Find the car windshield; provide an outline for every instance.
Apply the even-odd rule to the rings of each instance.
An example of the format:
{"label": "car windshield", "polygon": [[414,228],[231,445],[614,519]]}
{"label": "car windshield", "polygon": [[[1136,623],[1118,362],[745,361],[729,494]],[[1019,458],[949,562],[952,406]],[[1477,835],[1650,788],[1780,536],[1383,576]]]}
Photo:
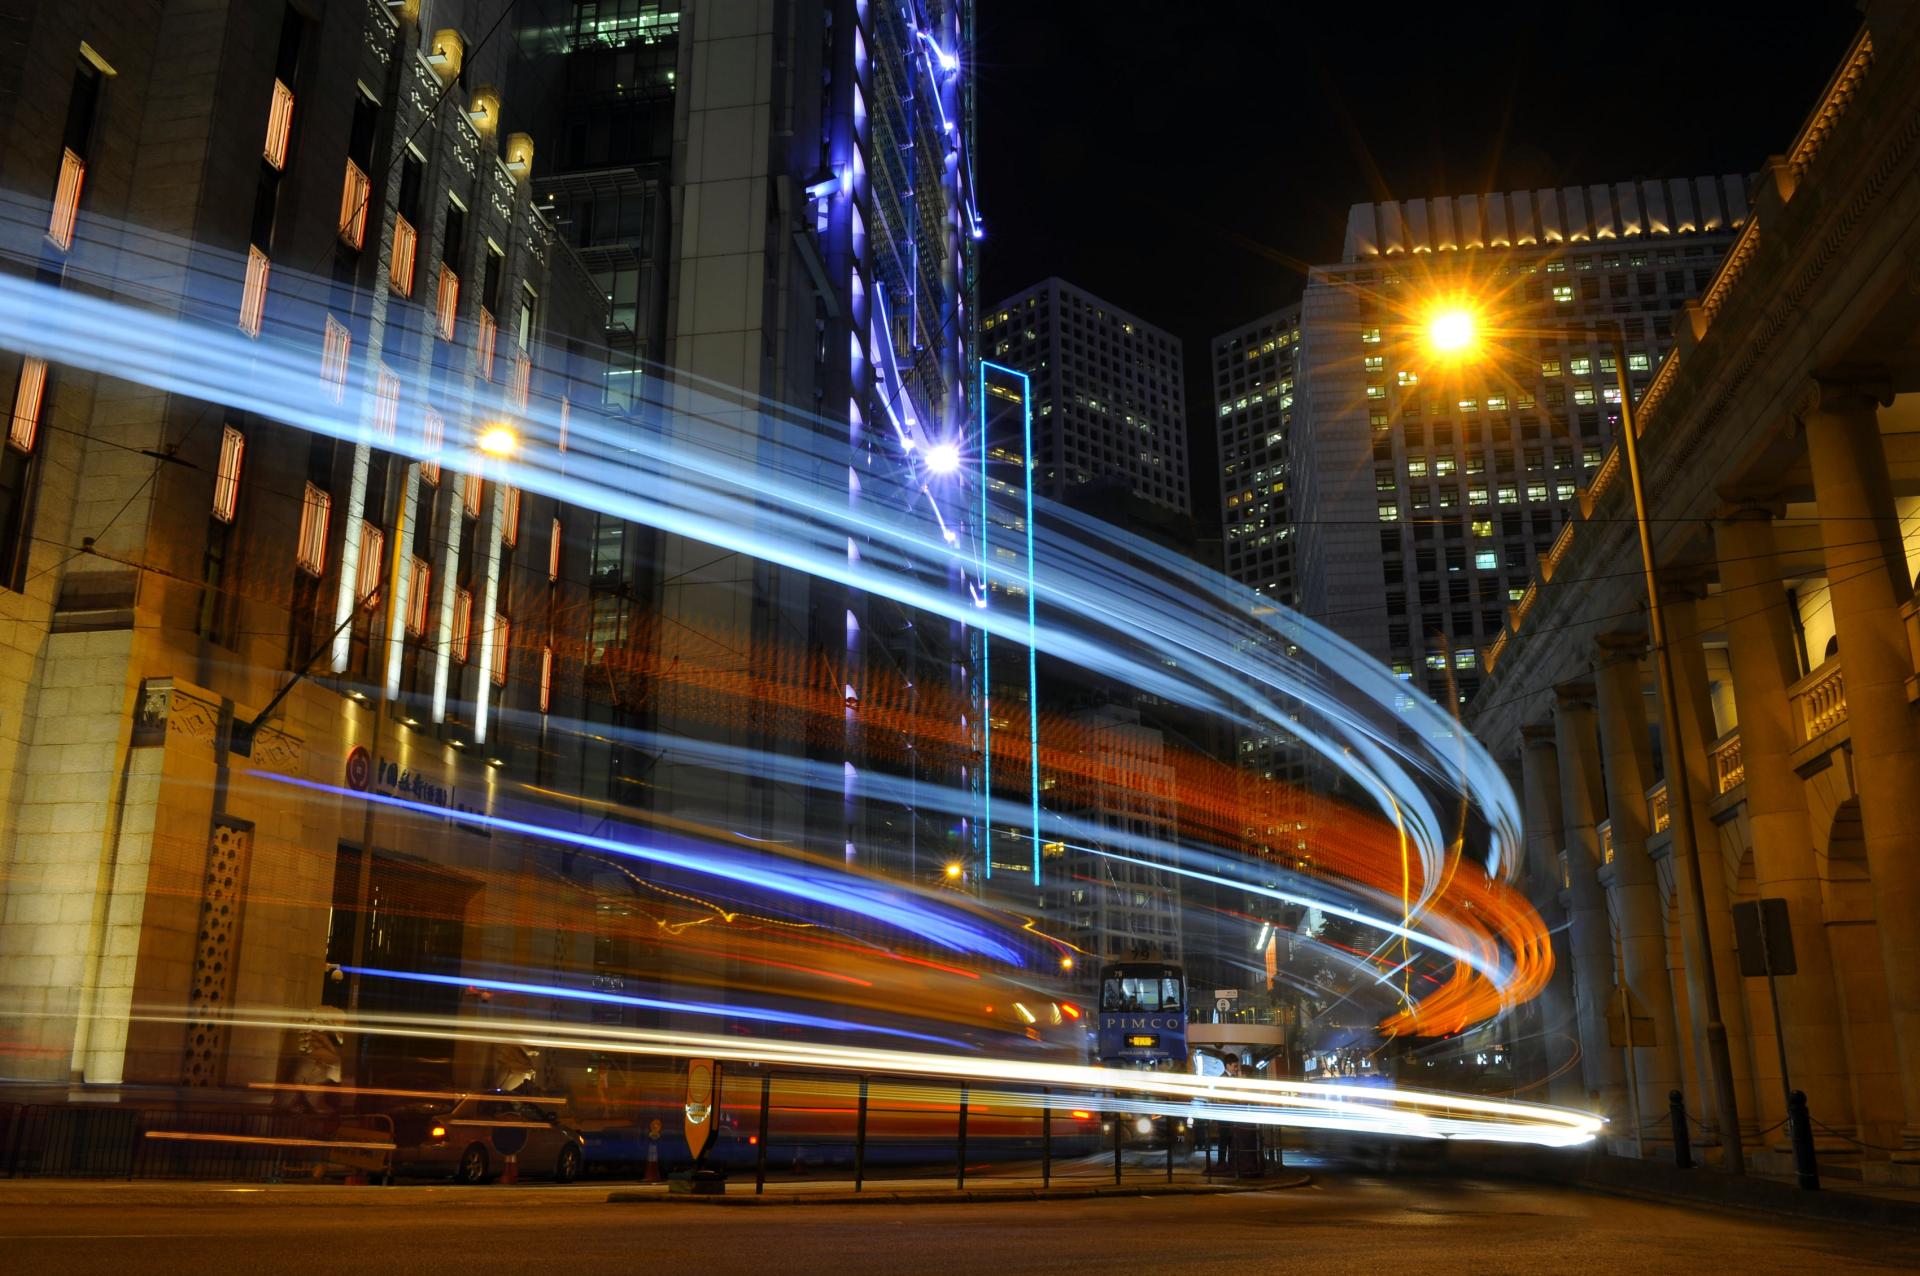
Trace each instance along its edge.
{"label": "car windshield", "polygon": [[1106,978],[1103,983],[1101,1009],[1106,1012],[1179,1010],[1181,1006],[1180,980],[1155,973],[1148,975],[1124,975]]}

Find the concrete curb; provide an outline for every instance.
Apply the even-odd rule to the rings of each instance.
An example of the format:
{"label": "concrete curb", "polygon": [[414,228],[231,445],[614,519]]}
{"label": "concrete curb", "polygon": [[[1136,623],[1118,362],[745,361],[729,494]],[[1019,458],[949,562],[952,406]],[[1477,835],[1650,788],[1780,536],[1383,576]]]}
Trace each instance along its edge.
{"label": "concrete curb", "polygon": [[1162,1185],[1043,1188],[994,1188],[909,1191],[769,1193],[755,1196],[751,1191],[714,1195],[653,1191],[615,1191],[608,1194],[606,1203],[749,1207],[799,1205],[940,1205],[966,1203],[994,1203],[1169,1196],[1219,1196],[1284,1190],[1311,1185],[1314,1176],[1305,1173],[1293,1178],[1261,1181],[1244,1185]]}
{"label": "concrete curb", "polygon": [[167,1207],[206,1209],[277,1207],[316,1208],[406,1208],[422,1205],[500,1208],[520,1208],[564,1204],[601,1205],[604,1201],[605,1185],[592,1183],[569,1186],[502,1187],[495,1185],[463,1187],[427,1185],[355,1186],[316,1184],[119,1183],[26,1181],[0,1183],[0,1214],[27,1208],[122,1208]]}

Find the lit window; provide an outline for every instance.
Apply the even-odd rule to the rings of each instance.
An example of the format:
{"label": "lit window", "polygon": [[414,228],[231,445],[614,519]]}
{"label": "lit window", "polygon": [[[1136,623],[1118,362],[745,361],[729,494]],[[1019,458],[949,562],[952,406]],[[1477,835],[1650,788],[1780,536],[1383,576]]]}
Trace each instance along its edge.
{"label": "lit window", "polygon": [[449,265],[443,263],[438,286],[437,305],[437,321],[439,334],[442,340],[451,341],[454,333],[459,293],[459,278]]}
{"label": "lit window", "polygon": [[1566,265],[1564,261],[1552,261],[1547,264],[1545,268],[1548,273],[1564,273],[1566,269]]}
{"label": "lit window", "polygon": [[372,522],[362,521],[357,580],[358,597],[363,604],[371,609],[383,579],[384,551],[384,531]]}
{"label": "lit window", "polygon": [[463,485],[463,499],[466,516],[477,518],[481,513],[484,482],[479,475],[467,475]]}
{"label": "lit window", "polygon": [[1617,359],[1610,355],[1601,355],[1598,360],[1599,369],[1602,373],[1617,375],[1618,369]]}
{"label": "lit window", "polygon": [[560,452],[567,452],[569,436],[570,416],[570,400],[562,399],[560,406],[560,414],[557,445]]}
{"label": "lit window", "polygon": [[459,588],[456,593],[450,646],[453,659],[464,664],[468,658],[470,642],[473,602],[471,591]]}
{"label": "lit window", "polygon": [[1371,355],[1364,358],[1364,370],[1371,372],[1384,371],[1384,355]]}
{"label": "lit window", "polygon": [[1519,602],[1524,597],[1526,590],[1522,587],[1510,587],[1507,592],[1510,602]]}
{"label": "lit window", "polygon": [[1407,459],[1407,471],[1410,478],[1425,478],[1428,474],[1428,463],[1426,457],[1412,456]]}
{"label": "lit window", "polygon": [[1572,499],[1576,491],[1575,485],[1571,483],[1560,483],[1556,485],[1556,498],[1563,501]]}
{"label": "lit window", "polygon": [[424,446],[421,467],[421,476],[428,484],[438,486],[441,477],[440,450],[444,441],[445,425],[444,419],[439,412],[428,407],[424,414],[423,439]]}
{"label": "lit window", "polygon": [[1569,367],[1571,375],[1578,376],[1590,376],[1592,367],[1591,360],[1586,357],[1576,357],[1569,360]]}
{"label": "lit window", "polygon": [[20,452],[30,453],[34,446],[43,405],[47,370],[46,360],[28,355],[23,361],[12,412],[9,435],[9,445]]}
{"label": "lit window", "polygon": [[1650,363],[1649,356],[1643,352],[1629,353],[1629,370],[1634,371],[1650,371]]}
{"label": "lit window", "polygon": [[504,686],[507,680],[509,642],[511,627],[508,619],[505,615],[496,614],[494,621],[495,628],[491,675],[492,680],[496,686]]}
{"label": "lit window", "polygon": [[239,485],[246,438],[240,430],[229,424],[224,427],[213,496],[212,517],[221,522],[231,524],[236,516]]}
{"label": "lit window", "polygon": [[560,571],[562,540],[562,524],[559,518],[552,519],[548,563],[549,582],[558,582]]}
{"label": "lit window", "polygon": [[[1376,470],[1376,491],[1397,491],[1397,478],[1391,469]],[[1230,504],[1237,504],[1240,499],[1236,497]]]}
{"label": "lit window", "polygon": [[551,646],[545,646],[542,650],[540,674],[539,708],[542,713],[550,712],[553,672],[553,650]]}
{"label": "lit window", "polygon": [[1529,390],[1517,391],[1514,397],[1514,407],[1519,410],[1532,410],[1535,406],[1535,395]]}
{"label": "lit window", "polygon": [[346,326],[329,314],[326,319],[321,370],[322,379],[331,386],[330,396],[336,404],[342,400],[347,376],[352,336]]}
{"label": "lit window", "polygon": [[1380,522],[1393,522],[1398,520],[1399,516],[1397,504],[1378,504],[1377,509],[1377,516]]}
{"label": "lit window", "polygon": [[1377,384],[1369,384],[1366,388],[1366,397],[1369,399],[1384,399],[1386,394],[1386,386]]}
{"label": "lit window", "polygon": [[1544,502],[1547,498],[1547,488],[1545,484],[1528,484],[1526,490],[1528,502]]}
{"label": "lit window", "polygon": [[1476,653],[1471,649],[1459,649],[1454,654],[1454,668],[1462,670],[1468,670],[1476,667]]}
{"label": "lit window", "polygon": [[1502,504],[1512,504],[1518,502],[1518,486],[1502,486],[1497,489],[1497,501]]}
{"label": "lit window", "polygon": [[305,486],[296,560],[299,568],[311,575],[318,576],[324,574],[331,503],[331,495],[310,481]]}
{"label": "lit window", "polygon": [[47,237],[62,252],[71,248],[77,215],[77,209],[86,167],[85,162],[75,151],[64,148]]}
{"label": "lit window", "polygon": [[261,333],[269,270],[269,259],[257,246],[250,246],[238,322],[239,329],[251,338],[257,338]]}
{"label": "lit window", "polygon": [[392,291],[403,297],[411,297],[413,288],[418,241],[417,232],[404,216],[396,216],[389,276]]}
{"label": "lit window", "polygon": [[476,342],[477,368],[482,379],[491,381],[497,337],[497,325],[490,311],[483,305],[479,310],[478,332]]}
{"label": "lit window", "polygon": [[1491,519],[1474,519],[1472,523],[1472,534],[1477,539],[1490,539],[1493,535],[1493,523]]}
{"label": "lit window", "polygon": [[1455,473],[1457,466],[1456,459],[1450,455],[1435,458],[1433,465],[1435,477],[1448,477]]}
{"label": "lit window", "polygon": [[352,160],[347,160],[340,210],[339,236],[344,244],[357,251],[364,245],[370,189],[370,179]]}
{"label": "lit window", "polygon": [[1469,488],[1469,504],[1480,506],[1487,505],[1489,501],[1489,493],[1487,488],[1477,486]]}
{"label": "lit window", "polygon": [[382,364],[377,374],[376,381],[373,426],[377,436],[390,442],[396,437],[401,385],[399,377]]}
{"label": "lit window", "polygon": [[283,169],[286,161],[294,99],[293,91],[282,82],[275,79],[263,155],[267,163],[277,170]]}
{"label": "lit window", "polygon": [[1561,362],[1557,359],[1543,360],[1540,365],[1542,377],[1556,377],[1561,375]]}
{"label": "lit window", "polygon": [[503,487],[501,538],[504,544],[511,547],[517,545],[520,517],[521,495],[520,489],[511,485]]}
{"label": "lit window", "polygon": [[404,622],[406,630],[410,635],[417,637],[425,633],[430,607],[431,568],[428,560],[417,556],[410,556],[408,571],[408,601]]}
{"label": "lit window", "polygon": [[1381,340],[1381,329],[1377,327],[1368,327],[1361,330],[1361,341],[1365,344],[1379,344]]}
{"label": "lit window", "polygon": [[1591,386],[1579,386],[1574,389],[1574,401],[1576,405],[1592,405],[1596,402],[1594,391]]}
{"label": "lit window", "polygon": [[1597,445],[1588,445],[1583,448],[1582,459],[1583,466],[1589,468],[1597,467],[1601,463],[1602,457],[1601,448]]}
{"label": "lit window", "polygon": [[1503,395],[1490,395],[1487,399],[1487,407],[1490,412],[1503,412],[1507,410],[1507,398]]}
{"label": "lit window", "polygon": [[1495,570],[1497,566],[1497,553],[1493,550],[1476,550],[1474,559],[1476,570]]}
{"label": "lit window", "polygon": [[1620,400],[1619,390],[1617,386],[1606,386],[1602,388],[1602,397],[1605,402],[1617,404]]}
{"label": "lit window", "polygon": [[531,358],[525,351],[521,350],[515,354],[508,387],[509,398],[522,412],[526,409],[529,397],[531,370]]}
{"label": "lit window", "polygon": [[1479,408],[1478,400],[1473,398],[1458,400],[1458,407],[1461,415],[1471,415],[1477,413]]}
{"label": "lit window", "polygon": [[1571,303],[1574,298],[1574,291],[1571,285],[1555,285],[1552,291],[1554,300],[1558,303]]}

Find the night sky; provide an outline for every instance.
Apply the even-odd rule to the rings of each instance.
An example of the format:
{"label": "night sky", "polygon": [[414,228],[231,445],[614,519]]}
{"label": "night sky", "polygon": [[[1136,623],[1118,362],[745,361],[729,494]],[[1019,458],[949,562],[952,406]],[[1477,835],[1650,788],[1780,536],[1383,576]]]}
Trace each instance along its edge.
{"label": "night sky", "polygon": [[1212,335],[1298,299],[1304,263],[1338,260],[1348,206],[1357,202],[1756,170],[1767,155],[1785,150],[1858,28],[1860,16],[1851,0],[1732,4],[1692,0],[1625,4],[1304,4],[1292,0],[977,0],[978,178],[986,224],[982,305],[1056,274],[1169,330],[1185,342],[1196,514],[1206,535],[1218,534],[1207,348]]}

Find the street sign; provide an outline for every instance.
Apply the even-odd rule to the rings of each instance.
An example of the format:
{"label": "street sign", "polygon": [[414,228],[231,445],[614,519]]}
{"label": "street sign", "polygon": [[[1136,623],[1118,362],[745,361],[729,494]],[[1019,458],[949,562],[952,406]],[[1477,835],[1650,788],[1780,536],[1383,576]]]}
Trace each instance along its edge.
{"label": "street sign", "polygon": [[1748,977],[1787,976],[1797,973],[1796,956],[1793,943],[1787,901],[1776,897],[1736,903],[1732,909],[1741,974]]}
{"label": "street sign", "polygon": [[718,1067],[712,1059],[689,1060],[686,1096],[684,1107],[684,1131],[691,1155],[697,1163],[711,1144],[715,1133],[713,1120],[718,1090]]}
{"label": "street sign", "polygon": [[1239,989],[1215,989],[1214,994],[1215,1000],[1226,1001],[1236,1000],[1239,995]]}
{"label": "street sign", "polygon": [[1227,1013],[1231,1011],[1234,1003],[1232,999],[1224,997],[1216,998],[1216,1010],[1221,1013]]}

